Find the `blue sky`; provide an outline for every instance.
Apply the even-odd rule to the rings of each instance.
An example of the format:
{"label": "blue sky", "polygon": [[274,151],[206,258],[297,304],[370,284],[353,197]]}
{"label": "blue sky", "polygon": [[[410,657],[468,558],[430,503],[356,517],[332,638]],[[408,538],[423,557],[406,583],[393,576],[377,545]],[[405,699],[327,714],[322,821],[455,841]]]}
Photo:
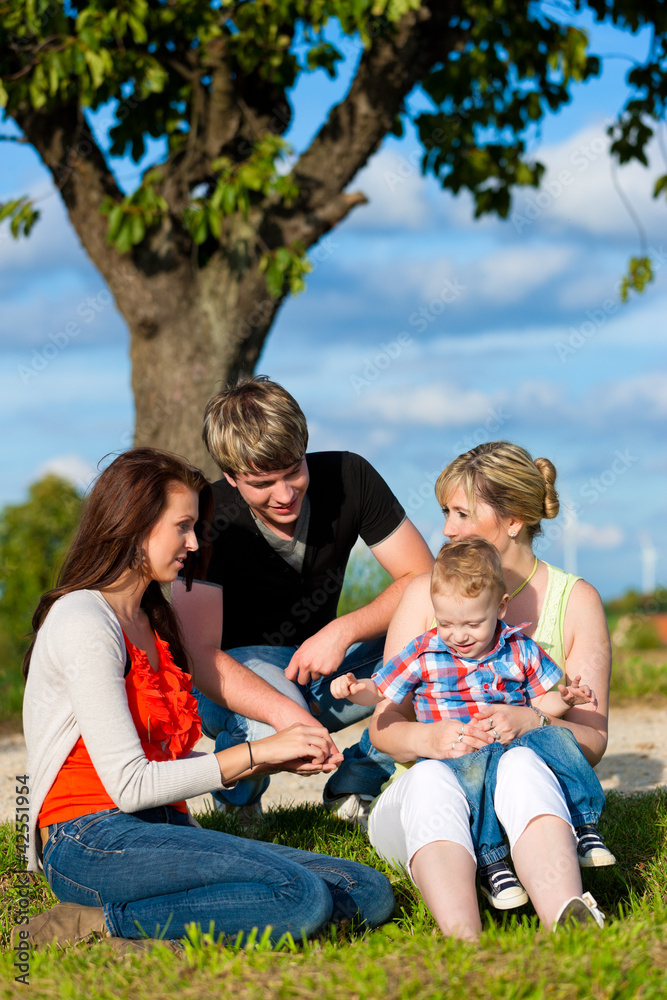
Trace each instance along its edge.
{"label": "blue sky", "polygon": [[[658,142],[653,144],[650,170],[632,166],[618,170],[617,179],[644,225],[655,262],[657,279],[644,295],[621,307],[617,287],[630,255],[639,250],[637,233],[613,185],[604,127],[622,105],[627,59],[606,60],[603,77],[578,88],[570,106],[544,122],[530,147],[548,168],[544,190],[519,192],[509,220],[473,220],[469,197],[452,198],[419,172],[419,145],[410,127],[402,139],[389,138],[350,187],[367,193],[369,205],[358,209],[315,250],[306,293],[284,304],[257,369],[283,383],[300,401],[310,421],[312,449],[345,448],[363,453],[381,471],[428,540],[437,547],[442,521],[431,489],[435,476],[452,457],[482,440],[509,439],[555,461],[564,511],[539,545],[544,558],[561,565],[576,556],[577,569],[608,598],[642,582],[640,540],[658,550],[658,582],[666,583],[667,529],[665,525],[667,380],[665,320],[667,313],[667,208],[651,201],[652,184],[666,166]],[[43,216],[28,241],[15,242],[0,231],[0,430],[3,442],[1,503],[22,501],[29,484],[47,469],[65,472],[84,484],[103,455],[130,446],[133,423],[128,333],[104,283],[82,250],[45,169],[30,147],[1,144],[0,200],[28,192],[39,197]],[[321,73],[302,79],[293,96],[297,119],[289,137],[297,152],[307,144],[327,108],[343,95],[360,49],[347,40],[345,70],[333,84]],[[593,27],[595,51],[645,55],[647,40]],[[123,185],[132,186],[138,168],[124,160],[116,168]]]}

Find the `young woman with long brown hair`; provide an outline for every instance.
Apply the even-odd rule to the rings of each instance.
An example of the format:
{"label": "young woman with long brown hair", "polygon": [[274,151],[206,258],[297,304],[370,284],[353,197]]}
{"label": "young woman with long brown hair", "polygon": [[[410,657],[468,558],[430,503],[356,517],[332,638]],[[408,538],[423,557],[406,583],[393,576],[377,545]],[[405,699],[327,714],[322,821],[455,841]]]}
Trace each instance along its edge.
{"label": "young woman with long brown hair", "polygon": [[43,596],[33,619],[35,635],[25,659],[24,725],[31,782],[29,868],[43,871],[56,896],[66,905],[32,923],[32,940],[84,938],[89,932],[118,938],[183,937],[190,922],[230,935],[271,924],[274,939],[288,931],[298,938],[315,932],[332,917],[356,918],[374,926],[391,916],[394,899],[388,882],[379,872],[356,863],[201,829],[192,820],[183,799],[230,785],[240,777],[306,759],[313,770],[330,770],[340,758],[323,727],[297,724],[270,737],[209,754],[192,752],[201,731],[178,622],[161,589],[182,573],[187,585],[205,568],[206,546],[200,546],[194,527],[211,516],[211,490],[203,474],[180,459],[154,449],[140,448],[121,454],[99,476],[86,503],[81,523],[54,589]]}

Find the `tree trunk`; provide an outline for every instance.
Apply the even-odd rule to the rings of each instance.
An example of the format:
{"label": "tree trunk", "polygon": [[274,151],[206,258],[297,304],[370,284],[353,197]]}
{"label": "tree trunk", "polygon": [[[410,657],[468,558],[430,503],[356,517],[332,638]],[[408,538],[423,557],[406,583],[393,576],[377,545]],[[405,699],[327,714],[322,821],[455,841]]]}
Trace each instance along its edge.
{"label": "tree trunk", "polygon": [[211,396],[243,372],[252,373],[280,304],[267,293],[264,277],[255,270],[239,276],[224,259],[214,259],[204,268],[194,272],[189,260],[173,271],[148,277],[144,274],[120,288],[113,288],[119,307],[129,324],[131,340],[132,383],[136,410],[134,441],[122,443],[160,447],[183,456],[204,470],[209,478],[220,478],[220,472],[203,445],[201,431],[205,406]]}

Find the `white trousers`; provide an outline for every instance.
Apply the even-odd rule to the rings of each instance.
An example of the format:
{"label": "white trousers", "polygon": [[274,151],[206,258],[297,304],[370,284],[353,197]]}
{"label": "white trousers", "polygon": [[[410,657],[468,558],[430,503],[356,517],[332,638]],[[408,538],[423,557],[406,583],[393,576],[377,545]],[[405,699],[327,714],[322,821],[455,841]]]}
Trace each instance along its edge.
{"label": "white trousers", "polygon": [[[476,862],[470,830],[470,811],[466,797],[453,771],[442,761],[426,760],[415,765],[393,782],[381,795],[371,812],[368,830],[370,842],[382,857],[397,867],[405,868],[411,876],[411,861],[421,847],[436,841],[450,841],[465,847]],[[528,747],[516,747],[504,753],[499,764],[494,802],[497,816],[507,835],[511,851],[530,821],[541,815],[553,815],[563,819],[573,830],[570,815],[558,781],[544,762]]]}

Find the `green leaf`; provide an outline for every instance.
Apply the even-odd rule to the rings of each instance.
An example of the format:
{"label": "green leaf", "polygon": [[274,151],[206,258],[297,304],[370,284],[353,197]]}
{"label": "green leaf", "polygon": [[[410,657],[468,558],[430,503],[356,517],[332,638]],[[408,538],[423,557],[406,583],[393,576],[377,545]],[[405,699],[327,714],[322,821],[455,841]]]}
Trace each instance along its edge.
{"label": "green leaf", "polygon": [[654,277],[651,259],[646,256],[640,257],[631,257],[628,271],[621,281],[620,290],[620,295],[622,302],[627,302],[631,291],[642,292],[647,284],[651,282]]}
{"label": "green leaf", "polygon": [[220,239],[222,231],[222,220],[223,216],[221,211],[216,211],[209,206],[207,213],[208,223],[210,230],[216,239]]}
{"label": "green leaf", "polygon": [[237,202],[237,193],[231,184],[229,184],[224,186],[222,194],[222,209],[226,215],[231,215],[236,210]]}
{"label": "green leaf", "polygon": [[0,107],[7,107],[8,102],[9,98],[8,93],[3,84],[2,80],[0,78]]}
{"label": "green leaf", "polygon": [[132,222],[127,215],[124,215],[119,231],[114,241],[114,245],[117,251],[122,254],[130,251],[132,247]]}
{"label": "green leaf", "polygon": [[206,217],[206,212],[202,209],[200,209],[198,220],[192,235],[193,239],[198,247],[202,244],[208,235],[208,220]]}
{"label": "green leaf", "polygon": [[131,223],[131,236],[132,244],[135,245],[139,244],[144,239],[146,230],[143,218],[139,214],[135,214],[132,218]]}
{"label": "green leaf", "polygon": [[278,268],[280,272],[285,272],[290,266],[292,259],[292,255],[287,247],[281,247],[276,251],[275,258],[276,267]]}
{"label": "green leaf", "polygon": [[146,43],[148,37],[145,25],[136,17],[131,14],[128,18],[128,24],[132,33],[135,43],[140,44]]}
{"label": "green leaf", "polygon": [[100,55],[89,48],[84,49],[83,55],[90,73],[91,80],[95,89],[98,89],[103,83],[105,75],[105,69],[104,62]]}
{"label": "green leaf", "polygon": [[16,199],[0,205],[0,221],[11,216],[17,208],[26,202],[27,198],[23,198],[19,199]]}
{"label": "green leaf", "polygon": [[282,293],[284,282],[284,276],[282,271],[276,267],[275,258],[269,265],[266,272],[266,278],[267,288],[271,296],[276,299],[280,297]]}
{"label": "green leaf", "polygon": [[110,244],[114,244],[118,237],[122,223],[125,217],[124,210],[122,205],[115,205],[110,211],[108,217],[107,239]]}
{"label": "green leaf", "polygon": [[658,198],[662,192],[665,192],[667,196],[667,174],[661,177],[657,180],[654,188],[653,197]]}
{"label": "green leaf", "polygon": [[34,208],[32,200],[25,196],[6,203],[0,203],[0,222],[9,218],[11,235],[16,239],[21,235],[28,236],[32,228],[40,216],[40,212]]}

